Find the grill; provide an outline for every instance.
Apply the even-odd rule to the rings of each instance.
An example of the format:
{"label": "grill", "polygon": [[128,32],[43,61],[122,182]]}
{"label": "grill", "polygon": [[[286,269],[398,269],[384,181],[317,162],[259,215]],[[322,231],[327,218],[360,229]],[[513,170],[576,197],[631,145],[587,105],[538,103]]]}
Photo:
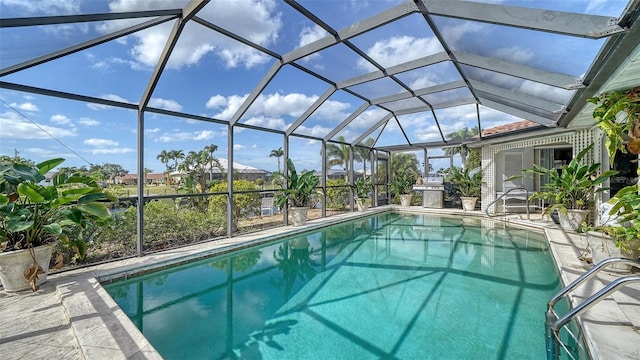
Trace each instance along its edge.
{"label": "grill", "polygon": [[414,186],[414,191],[423,191],[423,206],[427,208],[444,208],[444,177],[440,176],[429,176],[423,179],[423,185],[418,185]]}

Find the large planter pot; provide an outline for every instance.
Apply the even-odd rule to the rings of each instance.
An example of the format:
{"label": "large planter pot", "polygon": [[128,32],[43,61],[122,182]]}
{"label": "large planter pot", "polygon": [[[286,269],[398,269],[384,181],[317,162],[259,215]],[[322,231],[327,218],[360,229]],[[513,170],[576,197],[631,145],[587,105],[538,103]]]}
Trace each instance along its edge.
{"label": "large planter pot", "polygon": [[476,197],[460,197],[462,203],[462,207],[464,211],[473,211],[475,208],[478,198]]}
{"label": "large planter pot", "polygon": [[362,199],[358,198],[356,198],[356,202],[357,208],[359,212],[363,212],[369,209],[369,200],[368,198],[363,201]]}
{"label": "large planter pot", "polygon": [[587,210],[580,210],[568,209],[565,214],[563,211],[558,211],[558,216],[561,227],[566,230],[578,230],[583,222],[586,222],[589,211]]}
{"label": "large planter pot", "polygon": [[[615,245],[615,241],[609,237],[601,233],[589,233],[587,236],[587,242],[591,251],[592,263],[596,264],[606,259],[614,257],[619,257],[628,258],[633,260],[637,260],[639,255],[637,250],[640,246],[640,239],[632,240],[628,246],[633,251],[624,251]],[[607,269],[610,269],[624,272],[628,272],[631,270],[631,266],[625,264],[615,263],[607,266]]]}
{"label": "large planter pot", "polygon": [[413,195],[411,194],[401,194],[403,195],[399,195],[400,199],[400,202],[401,206],[410,206]]}
{"label": "large planter pot", "polygon": [[309,207],[292,207],[288,209],[291,213],[292,221],[292,225],[295,226],[302,226],[306,224],[308,217],[308,213]]}
{"label": "large planter pot", "polygon": [[[33,261],[29,250],[17,250],[19,251],[4,252],[0,253],[0,277],[4,290],[8,292],[15,292],[30,289],[30,286],[24,276],[24,271],[32,265]],[[53,244],[39,246],[34,248],[35,255],[39,266],[44,270],[44,274],[40,274],[36,283],[38,286],[44,283],[47,279],[47,275],[52,253],[54,248]]]}

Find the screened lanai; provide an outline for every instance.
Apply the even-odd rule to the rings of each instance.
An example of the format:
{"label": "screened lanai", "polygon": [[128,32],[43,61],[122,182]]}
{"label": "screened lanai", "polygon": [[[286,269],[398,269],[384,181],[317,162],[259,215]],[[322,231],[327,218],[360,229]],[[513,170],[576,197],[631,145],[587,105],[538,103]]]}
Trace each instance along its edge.
{"label": "screened lanai", "polygon": [[[321,216],[326,216],[329,173],[328,147],[335,146],[350,150],[343,164],[332,168],[346,171],[348,183],[354,181],[354,172],[384,172],[376,192],[388,193],[388,162],[391,152],[416,152],[424,173],[430,172],[423,159],[440,157],[446,148],[483,143],[483,129],[529,119],[537,124],[528,130],[591,127],[586,99],[599,93],[612,78],[637,80],[639,74],[626,65],[637,57],[639,1],[355,1],[146,1],[65,1],[37,3],[2,0],[0,4],[0,98],[3,104],[0,154],[39,160],[61,156],[69,167],[116,162],[132,173],[162,172],[170,166],[158,157],[163,150],[197,151],[215,144],[215,155],[228,163],[226,189],[226,236],[233,236],[234,172],[233,163],[285,173],[288,158],[299,168],[321,173]],[[148,201],[142,181],[138,183],[137,204]],[[283,158],[270,156],[272,150],[282,148]],[[142,220],[137,227],[140,240],[145,227]],[[138,217],[143,218],[144,206],[138,206]],[[138,240],[138,255],[143,253],[142,241]]]}

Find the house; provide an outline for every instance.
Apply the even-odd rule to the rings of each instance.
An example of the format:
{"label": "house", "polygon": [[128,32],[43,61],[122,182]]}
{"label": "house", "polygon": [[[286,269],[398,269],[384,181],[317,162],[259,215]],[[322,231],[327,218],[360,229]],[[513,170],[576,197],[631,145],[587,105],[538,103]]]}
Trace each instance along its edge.
{"label": "house", "polygon": [[[127,174],[123,176],[117,177],[115,183],[126,185],[138,185],[138,174]],[[156,174],[150,173],[145,176],[147,186],[148,185],[154,185],[152,184],[158,185],[163,184],[165,180],[165,174]]]}

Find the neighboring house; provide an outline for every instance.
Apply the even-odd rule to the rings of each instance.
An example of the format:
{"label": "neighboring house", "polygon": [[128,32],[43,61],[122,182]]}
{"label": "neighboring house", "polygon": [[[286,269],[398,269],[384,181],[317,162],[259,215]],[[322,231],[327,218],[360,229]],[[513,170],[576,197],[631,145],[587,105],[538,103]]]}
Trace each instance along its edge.
{"label": "neighboring house", "polygon": [[[254,182],[258,179],[261,179],[266,182],[270,180],[271,173],[268,171],[260,169],[247,165],[235,162],[233,162],[233,168],[239,180],[244,180]],[[207,169],[205,172],[208,180],[224,180],[223,177],[227,175],[228,163],[226,159],[218,159],[221,169],[215,166],[212,170]],[[173,183],[180,183],[183,173],[180,171],[175,171],[169,174]]]}
{"label": "neighboring house", "polygon": [[[127,174],[120,177],[116,177],[116,183],[126,185],[138,185],[138,174]],[[164,184],[165,174],[156,174],[150,173],[146,175],[146,184],[149,185],[156,184],[154,185]]]}

